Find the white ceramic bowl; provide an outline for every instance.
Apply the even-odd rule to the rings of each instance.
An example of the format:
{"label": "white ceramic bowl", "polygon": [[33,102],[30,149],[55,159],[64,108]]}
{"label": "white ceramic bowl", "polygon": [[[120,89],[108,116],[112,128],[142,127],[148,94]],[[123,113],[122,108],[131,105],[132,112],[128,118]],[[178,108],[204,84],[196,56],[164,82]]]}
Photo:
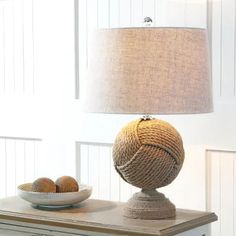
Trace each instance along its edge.
{"label": "white ceramic bowl", "polygon": [[81,184],[78,192],[55,193],[51,193],[33,192],[32,189],[32,183],[26,183],[26,184],[19,185],[17,189],[18,191],[18,195],[23,199],[33,204],[34,205],[41,207],[52,208],[58,208],[71,206],[75,204],[77,204],[89,198],[92,192],[92,187],[85,185]]}

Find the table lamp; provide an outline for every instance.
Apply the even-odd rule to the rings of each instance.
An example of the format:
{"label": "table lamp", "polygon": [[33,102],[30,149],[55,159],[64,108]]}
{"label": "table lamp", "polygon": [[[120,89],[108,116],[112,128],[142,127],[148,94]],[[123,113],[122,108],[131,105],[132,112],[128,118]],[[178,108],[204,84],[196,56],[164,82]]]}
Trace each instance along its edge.
{"label": "table lamp", "polygon": [[115,169],[126,182],[141,189],[141,191],[133,195],[124,208],[124,216],[131,218],[148,219],[158,219],[174,217],[176,212],[174,204],[156,189],[170,184],[177,176],[182,166],[184,159],[184,150],[181,137],[177,130],[167,122],[149,117],[153,114],[182,114],[205,113],[212,111],[212,102],[211,81],[209,69],[209,54],[207,38],[207,31],[203,29],[189,28],[142,27],[141,28],[100,29],[95,32],[90,45],[87,84],[83,98],[84,109],[88,112],[101,113],[132,114],[144,114],[142,118],[129,123],[118,133],[113,146],[113,157]]}

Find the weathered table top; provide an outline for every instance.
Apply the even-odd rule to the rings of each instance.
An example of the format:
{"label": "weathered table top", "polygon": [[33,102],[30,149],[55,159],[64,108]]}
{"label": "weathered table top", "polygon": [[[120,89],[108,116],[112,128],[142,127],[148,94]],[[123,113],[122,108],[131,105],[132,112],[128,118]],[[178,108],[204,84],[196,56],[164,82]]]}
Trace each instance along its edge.
{"label": "weathered table top", "polygon": [[217,220],[217,216],[213,213],[201,212],[197,211],[177,209],[177,214],[175,218],[160,220],[139,220],[129,219],[122,216],[122,212],[124,204],[115,202],[90,199],[72,208],[60,210],[42,210],[34,208],[27,202],[17,197],[12,197],[0,200],[0,220],[8,220],[16,222],[37,224],[43,227],[43,225],[84,230],[114,234],[145,235],[174,235],[212,222]]}

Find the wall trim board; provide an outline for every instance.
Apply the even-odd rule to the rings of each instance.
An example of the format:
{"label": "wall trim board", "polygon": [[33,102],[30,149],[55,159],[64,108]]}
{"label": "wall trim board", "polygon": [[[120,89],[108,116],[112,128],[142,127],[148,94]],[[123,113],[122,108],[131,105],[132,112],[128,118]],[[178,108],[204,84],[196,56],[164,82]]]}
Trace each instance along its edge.
{"label": "wall trim board", "polygon": [[206,210],[210,211],[214,211],[218,216],[218,221],[211,226],[211,231],[213,236],[228,235],[232,236],[235,235],[236,229],[235,227],[236,223],[236,151],[214,150],[207,150],[206,153]]}
{"label": "wall trim board", "polygon": [[5,139],[14,140],[18,140],[33,141],[43,141],[43,139],[38,138],[24,137],[16,137],[4,136],[0,136],[0,139]]}

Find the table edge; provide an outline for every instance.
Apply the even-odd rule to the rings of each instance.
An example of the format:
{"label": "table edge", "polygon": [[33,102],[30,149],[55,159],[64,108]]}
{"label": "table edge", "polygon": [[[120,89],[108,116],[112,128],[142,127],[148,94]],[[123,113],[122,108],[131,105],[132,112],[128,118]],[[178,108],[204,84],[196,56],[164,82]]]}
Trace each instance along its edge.
{"label": "table edge", "polygon": [[[34,215],[26,214],[21,214],[13,212],[4,211],[0,211],[0,220],[3,219],[8,221],[12,221],[19,222],[19,224],[23,222],[31,224],[35,224],[43,227],[43,225],[47,226],[67,228],[70,229],[90,231],[92,232],[109,233],[120,235],[144,235],[141,231],[132,229],[133,230],[128,230],[127,228],[123,228],[120,226],[113,225],[109,225],[97,223],[85,222],[79,221],[71,222],[71,220],[61,219],[53,219],[49,217],[37,216],[37,220]],[[155,232],[149,232],[145,234],[145,235],[150,236],[156,235],[165,236],[173,235],[187,231],[195,228],[201,226],[211,223],[217,220],[217,217],[215,213],[210,213],[197,219],[190,220],[189,222],[185,222],[181,223],[177,226],[171,227],[167,229],[159,230]]]}

